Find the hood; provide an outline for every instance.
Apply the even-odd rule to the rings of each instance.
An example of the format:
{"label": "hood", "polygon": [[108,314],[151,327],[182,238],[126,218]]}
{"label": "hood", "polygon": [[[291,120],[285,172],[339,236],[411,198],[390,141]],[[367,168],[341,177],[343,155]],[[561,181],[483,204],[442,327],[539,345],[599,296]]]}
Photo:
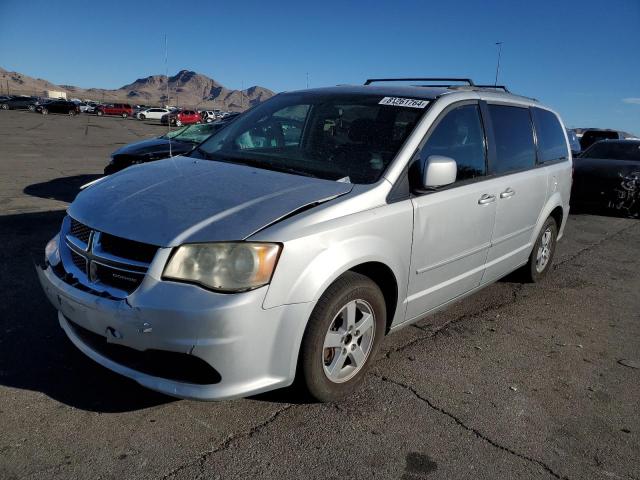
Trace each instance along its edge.
{"label": "hood", "polygon": [[255,168],[246,166],[184,157],[173,158],[131,167],[102,180],[80,192],[68,210],[70,216],[96,230],[137,241],[167,247],[184,243],[241,240],[302,207],[332,199],[350,192],[354,185]]}
{"label": "hood", "polygon": [[[169,152],[169,140],[161,137],[151,139],[145,140],[126,145],[117,150],[112,153],[112,156],[123,155],[145,155],[157,152]],[[173,148],[179,153],[184,153],[192,150],[194,144],[173,140],[171,143]]]}

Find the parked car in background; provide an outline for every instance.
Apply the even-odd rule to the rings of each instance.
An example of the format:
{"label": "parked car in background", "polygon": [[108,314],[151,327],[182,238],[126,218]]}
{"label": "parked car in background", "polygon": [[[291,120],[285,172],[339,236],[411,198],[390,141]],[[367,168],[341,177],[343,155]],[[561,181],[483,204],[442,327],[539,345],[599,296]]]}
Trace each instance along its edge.
{"label": "parked car in background", "polygon": [[50,113],[64,113],[72,116],[80,114],[80,108],[74,103],[67,100],[53,100],[46,103],[40,104],[35,107],[36,112],[46,115]]}
{"label": "parked car in background", "polygon": [[133,109],[130,104],[120,103],[115,103],[113,104],[100,105],[96,109],[96,113],[98,116],[107,115],[116,115],[125,118],[129,117],[133,115]]}
{"label": "parked car in background", "polygon": [[535,100],[469,84],[467,88],[371,86],[344,86],[279,94],[253,108],[207,139],[188,155],[134,167],[100,180],[83,190],[69,207],[59,233],[45,246],[46,263],[37,271],[45,293],[58,312],[58,321],[70,340],[92,360],[147,387],[178,397],[213,400],[247,396],[297,383],[320,401],[339,401],[358,388],[379,352],[383,336],[413,323],[519,269],[523,279],[534,282],[553,272],[552,263],[557,241],[562,236],[569,210],[571,162],[565,130],[557,114]]}
{"label": "parked car in background", "polygon": [[161,123],[166,125],[168,124],[178,126],[193,124],[202,122],[200,115],[195,110],[181,109],[166,114],[161,117]]}
{"label": "parked car in background", "polygon": [[187,154],[211,135],[230,123],[233,118],[206,124],[192,124],[170,132],[160,137],[133,143],[120,148],[112,153],[110,162],[104,169],[105,176],[114,173],[132,165],[139,164],[175,156]]}
{"label": "parked car in background", "polygon": [[92,113],[96,109],[89,104],[85,102],[73,102],[76,103],[81,113]]}
{"label": "parked car in background", "polygon": [[581,152],[581,145],[576,133],[573,129],[567,129],[567,135],[571,152],[574,157],[579,155]]}
{"label": "parked car in background", "polygon": [[218,117],[214,111],[212,110],[208,111],[204,110],[204,111],[199,112],[201,118],[203,122],[210,123],[216,120]]}
{"label": "parked car in background", "polygon": [[574,176],[571,200],[572,208],[591,211],[598,213],[604,210],[612,211],[622,215],[637,218],[640,214],[640,140],[602,140],[594,144],[574,160]]}
{"label": "parked car in background", "polygon": [[72,116],[80,114],[80,108],[75,103],[64,100],[53,100],[46,103],[40,104],[36,106],[36,112],[46,115],[50,113],[64,113]]}
{"label": "parked car in background", "polygon": [[607,139],[611,140],[618,139],[624,139],[631,135],[621,131],[616,130],[606,129],[586,129],[583,133],[580,139],[581,149],[582,151],[586,151],[590,146],[599,141]]}
{"label": "parked car in background", "polygon": [[167,114],[171,111],[165,108],[155,107],[153,108],[149,108],[141,111],[136,114],[136,117],[141,120],[150,119],[157,120],[161,120],[162,116]]}
{"label": "parked car in background", "polygon": [[25,109],[34,110],[37,103],[37,98],[33,97],[25,96],[13,96],[4,100],[0,100],[0,108],[6,110],[21,109]]}

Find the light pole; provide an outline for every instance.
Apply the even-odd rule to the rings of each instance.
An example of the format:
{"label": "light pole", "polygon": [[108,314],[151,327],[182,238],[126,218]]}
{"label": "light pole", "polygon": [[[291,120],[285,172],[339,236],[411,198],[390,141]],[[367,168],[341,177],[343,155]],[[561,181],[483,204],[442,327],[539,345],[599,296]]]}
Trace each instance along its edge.
{"label": "light pole", "polygon": [[503,42],[497,42],[494,44],[498,46],[498,54],[495,79],[494,86],[494,87],[497,86],[499,72],[501,55],[502,46]]}

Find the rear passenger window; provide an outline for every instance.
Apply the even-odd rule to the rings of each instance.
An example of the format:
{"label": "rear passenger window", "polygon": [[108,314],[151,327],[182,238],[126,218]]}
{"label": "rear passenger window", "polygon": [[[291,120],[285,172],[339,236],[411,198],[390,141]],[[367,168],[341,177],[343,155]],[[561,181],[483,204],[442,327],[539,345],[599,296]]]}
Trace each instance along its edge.
{"label": "rear passenger window", "polygon": [[539,163],[543,163],[568,158],[568,151],[563,127],[560,123],[556,115],[550,111],[537,108],[532,108],[534,122],[538,143],[538,159]]}
{"label": "rear passenger window", "polygon": [[493,127],[497,159],[492,168],[492,173],[499,174],[531,168],[535,167],[536,155],[531,120],[528,108],[498,105],[488,105],[489,111]]}
{"label": "rear passenger window", "polygon": [[429,137],[421,152],[421,159],[425,161],[432,155],[441,155],[454,159],[457,164],[457,174],[456,181],[462,181],[486,175],[486,166],[484,136],[480,113],[478,105],[465,105],[450,111],[439,123]]}

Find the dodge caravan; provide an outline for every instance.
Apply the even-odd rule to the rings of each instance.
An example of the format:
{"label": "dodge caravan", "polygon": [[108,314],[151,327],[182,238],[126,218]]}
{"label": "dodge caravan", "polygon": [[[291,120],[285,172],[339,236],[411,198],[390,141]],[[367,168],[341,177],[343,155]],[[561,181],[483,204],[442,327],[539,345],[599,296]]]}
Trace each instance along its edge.
{"label": "dodge caravan", "polygon": [[320,401],[336,401],[358,388],[387,335],[486,286],[517,269],[526,280],[536,282],[550,271],[557,239],[561,238],[569,211],[572,166],[566,131],[557,113],[537,101],[510,93],[504,88],[479,86],[468,80],[428,86],[430,79],[402,79],[415,83],[370,80],[363,86],[341,86],[279,94],[249,111],[205,141],[190,154],[132,167],[100,180],[83,189],[69,208],[59,233],[46,246],[44,263],[36,269],[45,293],[58,311],[58,321],[71,341],[92,360],[151,389],[182,398],[217,400],[251,395],[297,383]]}

